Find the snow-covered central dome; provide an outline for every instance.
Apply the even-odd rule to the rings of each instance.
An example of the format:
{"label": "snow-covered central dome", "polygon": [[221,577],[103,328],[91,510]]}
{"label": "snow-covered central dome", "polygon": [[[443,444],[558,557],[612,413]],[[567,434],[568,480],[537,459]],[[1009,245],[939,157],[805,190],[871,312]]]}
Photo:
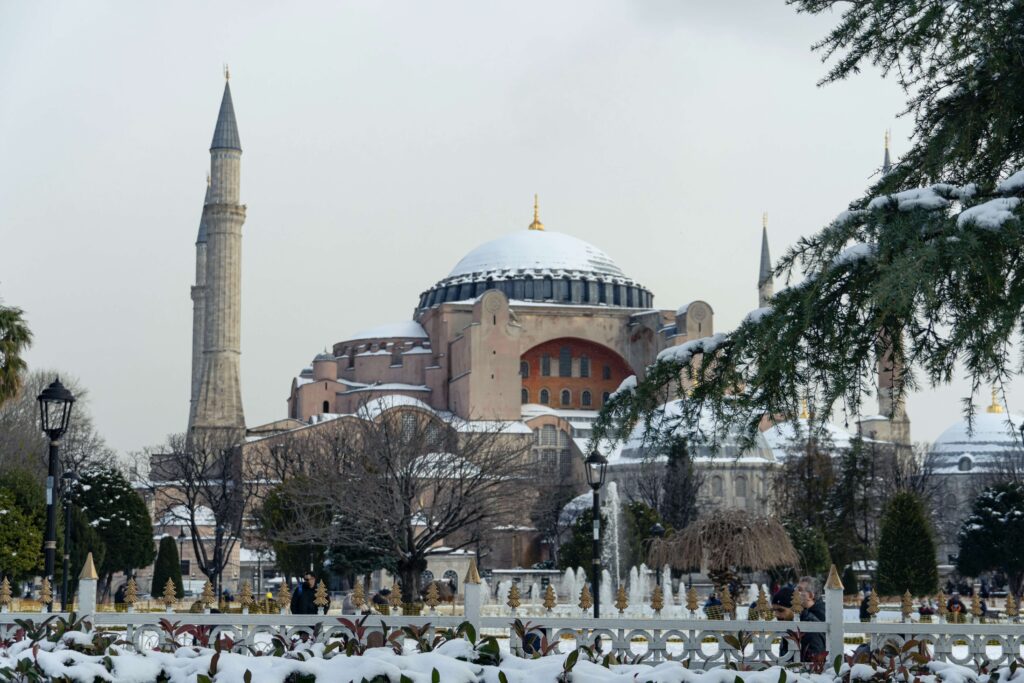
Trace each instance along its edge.
{"label": "snow-covered central dome", "polygon": [[511,300],[568,305],[604,306],[649,309],[653,304],[653,294],[628,277],[605,252],[582,240],[566,234],[537,229],[516,232],[488,242],[472,250],[456,264],[447,276],[421,295],[419,308],[424,309],[441,303],[473,300],[488,289],[499,289]]}
{"label": "snow-covered central dome", "polygon": [[474,249],[458,262],[449,274],[450,277],[511,271],[561,271],[586,272],[623,278],[624,274],[615,262],[604,252],[591,244],[572,236],[560,233],[538,230],[528,230],[510,234],[486,243]]}

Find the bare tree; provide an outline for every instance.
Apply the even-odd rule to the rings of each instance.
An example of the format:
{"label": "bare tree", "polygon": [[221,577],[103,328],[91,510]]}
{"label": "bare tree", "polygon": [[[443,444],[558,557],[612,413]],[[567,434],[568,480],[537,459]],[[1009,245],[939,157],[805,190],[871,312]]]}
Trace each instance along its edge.
{"label": "bare tree", "polygon": [[331,546],[341,545],[391,554],[401,583],[403,600],[414,601],[428,552],[439,544],[456,549],[473,546],[493,527],[521,518],[532,502],[531,436],[515,431],[505,422],[468,422],[452,417],[444,417],[421,407],[375,401],[351,415],[297,431],[288,436],[302,444],[302,460],[278,488],[290,512],[290,523],[267,530],[273,539],[297,543],[316,542]]}
{"label": "bare tree", "polygon": [[148,485],[156,503],[156,519],[189,527],[197,567],[220,592],[221,577],[235,547],[242,539],[247,515],[259,491],[266,483],[265,463],[260,458],[243,458],[243,449],[234,431],[196,432],[189,437],[181,434],[169,437],[167,445],[151,455]]}

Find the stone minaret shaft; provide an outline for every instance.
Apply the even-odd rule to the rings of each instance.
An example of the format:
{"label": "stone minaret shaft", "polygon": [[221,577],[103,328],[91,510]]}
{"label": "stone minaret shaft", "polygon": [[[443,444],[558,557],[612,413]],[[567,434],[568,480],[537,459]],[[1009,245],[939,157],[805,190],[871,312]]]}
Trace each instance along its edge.
{"label": "stone minaret shaft", "polygon": [[210,179],[208,175],[203,214],[201,219],[196,242],[196,265],[195,284],[191,289],[191,296],[193,303],[193,325],[191,390],[188,426],[191,431],[195,417],[202,374],[204,351],[205,306],[207,255],[207,237],[205,209],[206,205],[210,203]]}
{"label": "stone minaret shaft", "polygon": [[767,213],[764,213],[762,222],[763,224],[760,263],[758,282],[758,287],[759,307],[765,307],[769,305],[769,301],[773,295],[773,275],[767,233]]}
{"label": "stone minaret shaft", "polygon": [[211,177],[209,198],[204,208],[203,219],[206,229],[206,256],[203,337],[203,363],[192,430],[224,429],[244,432],[245,426],[240,387],[241,231],[247,209],[239,203],[241,149],[229,84],[226,84],[211,147]]}

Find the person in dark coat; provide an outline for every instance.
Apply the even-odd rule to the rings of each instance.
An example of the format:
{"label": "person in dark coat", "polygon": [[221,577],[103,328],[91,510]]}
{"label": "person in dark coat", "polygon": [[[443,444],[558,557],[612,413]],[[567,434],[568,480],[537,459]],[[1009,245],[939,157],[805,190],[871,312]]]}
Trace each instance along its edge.
{"label": "person in dark coat", "polygon": [[[826,653],[825,637],[823,633],[812,633],[804,632],[800,641],[800,661],[805,662],[820,660]],[[792,607],[794,588],[787,586],[778,590],[772,597],[771,601],[773,613],[778,621],[793,621],[795,617]],[[819,622],[821,621],[810,609],[804,609],[799,616],[802,622]],[[779,654],[781,658],[788,653],[790,641],[784,637],[781,642]]]}
{"label": "person in dark coat", "polygon": [[310,615],[317,614],[318,610],[314,602],[315,600],[316,576],[311,572],[307,572],[304,577],[304,580],[298,584],[292,595],[290,607],[292,614],[303,614]]}
{"label": "person in dark coat", "polygon": [[803,603],[806,609],[810,611],[818,620],[824,622],[826,619],[826,613],[825,604],[818,594],[817,582],[813,577],[803,576],[799,581],[796,587],[803,595]]}

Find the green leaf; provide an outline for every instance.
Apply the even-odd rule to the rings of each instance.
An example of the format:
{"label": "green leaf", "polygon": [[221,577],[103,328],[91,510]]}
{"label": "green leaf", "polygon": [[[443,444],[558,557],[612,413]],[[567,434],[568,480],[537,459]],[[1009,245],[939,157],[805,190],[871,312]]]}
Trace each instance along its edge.
{"label": "green leaf", "polygon": [[249,670],[247,668],[243,675],[243,682],[246,683],[252,683],[252,672]]}
{"label": "green leaf", "polygon": [[780,674],[779,676],[778,683],[786,683],[787,678],[787,674],[785,669],[784,668],[780,670]]}
{"label": "green leaf", "polygon": [[834,671],[837,677],[840,671],[843,659],[843,654],[839,654],[834,658],[833,667]]}
{"label": "green leaf", "polygon": [[502,671],[499,670],[498,675],[498,679],[499,683],[509,683],[506,674]]}
{"label": "green leaf", "polygon": [[435,668],[433,668],[431,674],[431,683],[440,683],[441,680],[439,671]]}

